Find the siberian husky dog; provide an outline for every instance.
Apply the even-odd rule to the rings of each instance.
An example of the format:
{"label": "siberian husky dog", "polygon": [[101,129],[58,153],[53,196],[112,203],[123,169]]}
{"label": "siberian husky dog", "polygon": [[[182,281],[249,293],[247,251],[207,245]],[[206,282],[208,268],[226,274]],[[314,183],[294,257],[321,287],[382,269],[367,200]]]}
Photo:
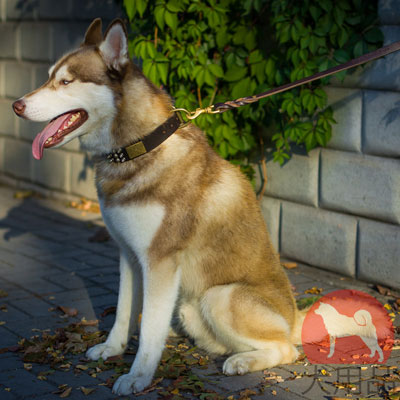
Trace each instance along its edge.
{"label": "siberian husky dog", "polygon": [[50,122],[34,140],[32,147],[34,158],[41,159],[45,148],[57,148],[78,137],[82,148],[91,153],[95,161],[96,183],[103,218],[111,235],[120,247],[120,285],[116,320],[106,342],[93,347],[86,352],[89,359],[107,358],[123,353],[133,332],[139,328],[138,316],[141,312],[139,348],[131,370],[116,381],[113,390],[118,396],[140,391],[150,385],[164,348],[174,308],[177,307],[182,327],[198,345],[213,355],[229,355],[222,368],[226,375],[243,374],[296,360],[298,353],[294,344],[299,341],[302,317],[297,309],[288,279],[273,248],[252,187],[237,167],[222,159],[209,147],[205,134],[192,124],[181,126],[166,140],[141,156],[131,160],[119,159],[119,151],[137,143],[141,143],[174,115],[172,102],[169,96],[151,83],[129,59],[126,30],[121,20],[112,21],[103,38],[100,19],[95,19],[88,29],[81,47],[64,56],[49,69],[49,79],[44,85],[15,102],[12,107],[18,115],[29,120]]}

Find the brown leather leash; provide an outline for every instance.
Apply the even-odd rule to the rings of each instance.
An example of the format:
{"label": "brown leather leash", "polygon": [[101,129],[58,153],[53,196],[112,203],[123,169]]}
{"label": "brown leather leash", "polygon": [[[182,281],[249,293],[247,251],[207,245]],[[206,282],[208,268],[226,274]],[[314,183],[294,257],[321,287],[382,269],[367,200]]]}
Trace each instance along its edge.
{"label": "brown leather leash", "polygon": [[223,112],[249,104],[256,102],[262,99],[291,89],[311,82],[334,74],[363,64],[370,61],[374,60],[400,50],[400,41],[398,41],[393,43],[339,65],[290,83],[282,85],[278,87],[256,95],[240,98],[238,99],[215,104],[205,108],[198,108],[194,111],[189,111],[182,108],[175,108],[174,111],[181,111],[185,113],[188,120],[192,120],[204,113],[214,114]]}
{"label": "brown leather leash", "polygon": [[[189,111],[183,108],[173,108],[173,115],[166,121],[143,139],[128,146],[116,149],[104,157],[111,163],[124,163],[147,153],[156,148],[175,132],[175,131],[200,115],[204,113],[213,114],[222,113],[226,111],[259,101],[259,100],[291,89],[299,86],[360,65],[387,55],[396,51],[400,50],[400,40],[391,44],[351,60],[347,62],[310,76],[278,87],[259,94],[221,103],[217,103],[205,108],[198,108],[194,111]],[[185,116],[188,121],[184,120],[180,112],[185,113]]]}

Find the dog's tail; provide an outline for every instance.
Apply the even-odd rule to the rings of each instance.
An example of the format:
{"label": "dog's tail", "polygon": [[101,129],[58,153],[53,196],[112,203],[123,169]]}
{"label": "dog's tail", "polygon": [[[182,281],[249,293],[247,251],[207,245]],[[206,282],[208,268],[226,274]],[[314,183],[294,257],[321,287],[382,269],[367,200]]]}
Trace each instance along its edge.
{"label": "dog's tail", "polygon": [[312,305],[309,306],[300,310],[297,309],[296,312],[295,322],[293,327],[292,332],[291,340],[293,344],[298,345],[302,344],[302,327],[306,316],[309,310],[312,306]]}

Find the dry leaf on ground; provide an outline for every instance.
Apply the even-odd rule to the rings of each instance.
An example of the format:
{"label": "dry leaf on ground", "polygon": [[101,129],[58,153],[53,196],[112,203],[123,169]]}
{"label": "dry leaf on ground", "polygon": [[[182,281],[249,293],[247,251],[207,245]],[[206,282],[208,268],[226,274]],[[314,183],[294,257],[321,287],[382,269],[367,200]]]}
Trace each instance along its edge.
{"label": "dry leaf on ground", "polygon": [[93,388],[90,388],[80,387],[81,390],[86,396],[89,395],[97,389]]}
{"label": "dry leaf on ground", "polygon": [[19,199],[25,199],[34,196],[34,191],[30,190],[19,190],[21,191],[16,191],[14,194],[14,198]]}
{"label": "dry leaf on ground", "polygon": [[287,269],[293,269],[298,267],[298,264],[294,262],[288,262],[286,263],[282,263],[283,267],[285,267]]}
{"label": "dry leaf on ground", "polygon": [[86,211],[94,213],[100,213],[100,208],[99,203],[96,202],[82,197],[79,202],[77,201],[71,201],[69,204],[70,207],[73,208],[83,211]]}
{"label": "dry leaf on ground", "polygon": [[115,314],[116,312],[116,308],[117,310],[116,306],[111,306],[104,309],[104,310],[100,316],[103,318],[110,314]]}
{"label": "dry leaf on ground", "polygon": [[65,398],[70,396],[72,389],[72,387],[69,387],[65,389],[59,396],[61,398]]}
{"label": "dry leaf on ground", "polygon": [[304,291],[305,294],[313,294],[318,295],[316,294],[321,294],[323,290],[322,288],[313,287]]}
{"label": "dry leaf on ground", "polygon": [[57,309],[58,309],[64,313],[66,315],[70,317],[73,317],[77,315],[78,314],[78,310],[74,308],[71,308],[63,306],[58,306]]}

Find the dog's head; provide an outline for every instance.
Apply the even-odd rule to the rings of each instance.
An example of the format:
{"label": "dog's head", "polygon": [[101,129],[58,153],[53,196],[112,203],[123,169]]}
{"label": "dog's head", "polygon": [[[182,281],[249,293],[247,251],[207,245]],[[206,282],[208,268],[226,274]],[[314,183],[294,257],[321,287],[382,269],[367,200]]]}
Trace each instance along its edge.
{"label": "dog's head", "polygon": [[101,19],[95,19],[87,30],[84,41],[80,48],[64,56],[49,69],[49,78],[47,82],[36,90],[26,95],[13,103],[13,109],[18,116],[34,121],[51,121],[35,138],[32,147],[33,156],[37,159],[42,158],[44,148],[59,147],[67,143],[76,137],[80,137],[81,143],[84,148],[90,149],[94,147],[100,152],[107,151],[112,145],[110,136],[105,132],[110,130],[114,116],[117,111],[116,105],[122,80],[129,62],[126,28],[120,20],[113,21],[108,28],[103,39]]}
{"label": "dog's head", "polygon": [[325,303],[321,302],[320,302],[319,306],[314,311],[314,313],[322,316],[329,308],[329,305]]}

